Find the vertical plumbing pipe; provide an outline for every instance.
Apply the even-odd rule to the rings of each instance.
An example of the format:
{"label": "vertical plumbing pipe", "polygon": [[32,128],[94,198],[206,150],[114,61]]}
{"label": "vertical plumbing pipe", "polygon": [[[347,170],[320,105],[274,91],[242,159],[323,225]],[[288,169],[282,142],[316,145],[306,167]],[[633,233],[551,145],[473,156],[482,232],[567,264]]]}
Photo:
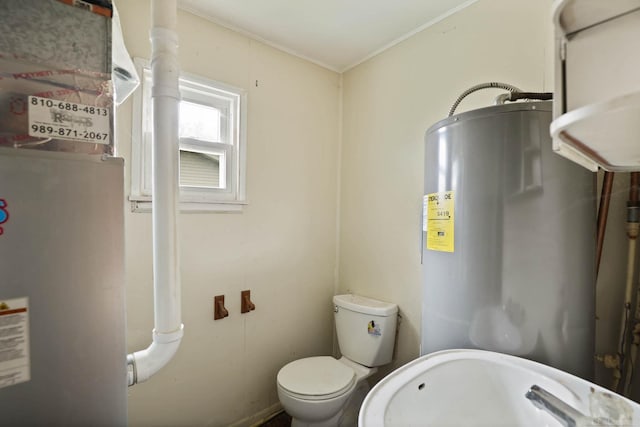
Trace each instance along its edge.
{"label": "vertical plumbing pipe", "polygon": [[598,276],[604,240],[607,221],[611,197],[613,183],[614,173],[608,171],[604,173],[600,202],[598,211],[597,224],[597,237],[596,260],[596,279]]}
{"label": "vertical plumbing pipe", "polygon": [[[632,239],[635,246],[640,230],[640,173],[634,172],[630,174],[630,183],[629,200],[627,206],[627,233],[631,243]],[[626,367],[623,395],[628,396],[637,357],[638,348],[640,345],[640,308],[638,299],[640,296],[640,286],[636,290],[636,307],[634,312],[634,316],[632,334],[633,339],[631,347],[629,351],[630,355]],[[627,286],[631,287],[635,271],[635,251],[633,257],[629,254],[627,277]]]}
{"label": "vertical plumbing pipe", "polygon": [[[628,360],[626,356],[628,328],[631,316],[631,304],[633,285],[634,264],[636,251],[638,230],[636,225],[634,234],[627,221],[628,247],[628,258],[625,291],[623,311],[620,329],[619,344],[619,353],[620,365],[626,367],[624,371],[625,377],[629,370]],[[614,370],[614,378],[612,390],[617,392],[621,377]],[[626,380],[623,384],[625,386]]]}
{"label": "vertical plumbing pipe", "polygon": [[152,77],[153,129],[152,169],[153,180],[152,199],[153,245],[154,315],[153,341],[147,349],[135,352],[127,357],[130,386],[145,381],[169,362],[179,347],[183,334],[183,326],[181,322],[181,305],[177,223],[179,192],[179,141],[178,136],[180,95],[179,90],[179,67],[177,55],[178,39],[175,31],[177,8],[176,0],[151,0],[152,26],[150,34],[152,46],[151,71]]}
{"label": "vertical plumbing pipe", "polygon": [[[606,228],[613,184],[614,177],[614,173],[606,171],[604,173],[597,219],[596,261],[596,282],[599,276],[599,272]],[[619,348],[615,355],[609,354],[602,356],[596,356],[596,359],[604,363],[605,368],[612,369],[613,382],[612,383],[612,390],[616,390],[622,375],[622,350]],[[625,323],[623,323],[623,328],[621,332],[621,337],[623,337]]]}

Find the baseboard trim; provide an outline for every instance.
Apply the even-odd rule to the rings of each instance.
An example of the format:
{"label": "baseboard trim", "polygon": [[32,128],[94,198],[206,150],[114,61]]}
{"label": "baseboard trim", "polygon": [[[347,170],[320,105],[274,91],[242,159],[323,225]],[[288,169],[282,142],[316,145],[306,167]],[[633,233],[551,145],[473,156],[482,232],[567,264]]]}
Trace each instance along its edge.
{"label": "baseboard trim", "polygon": [[262,410],[255,414],[235,422],[228,427],[255,427],[259,426],[277,415],[283,411],[282,405],[278,402]]}

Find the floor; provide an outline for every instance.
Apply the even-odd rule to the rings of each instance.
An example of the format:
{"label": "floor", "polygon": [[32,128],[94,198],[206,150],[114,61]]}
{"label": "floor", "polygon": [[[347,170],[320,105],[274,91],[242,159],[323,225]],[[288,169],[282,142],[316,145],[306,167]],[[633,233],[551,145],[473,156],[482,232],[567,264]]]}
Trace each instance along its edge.
{"label": "floor", "polygon": [[291,427],[291,417],[284,412],[280,413],[264,423],[259,426],[262,427]]}

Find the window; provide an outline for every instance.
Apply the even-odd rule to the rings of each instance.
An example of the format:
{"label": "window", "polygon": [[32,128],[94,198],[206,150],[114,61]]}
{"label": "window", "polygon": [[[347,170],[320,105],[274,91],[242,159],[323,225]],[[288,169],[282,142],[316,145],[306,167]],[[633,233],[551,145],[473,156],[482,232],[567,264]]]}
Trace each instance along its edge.
{"label": "window", "polygon": [[[245,193],[244,189],[246,96],[243,90],[202,78],[183,74],[179,82],[181,91],[179,134],[180,156],[180,207],[182,211],[239,211],[245,203]],[[132,180],[131,199],[134,211],[147,211],[151,209],[152,178],[151,173],[152,131],[151,72],[147,61],[135,59],[141,79],[141,88],[135,93],[134,100],[132,144]]]}

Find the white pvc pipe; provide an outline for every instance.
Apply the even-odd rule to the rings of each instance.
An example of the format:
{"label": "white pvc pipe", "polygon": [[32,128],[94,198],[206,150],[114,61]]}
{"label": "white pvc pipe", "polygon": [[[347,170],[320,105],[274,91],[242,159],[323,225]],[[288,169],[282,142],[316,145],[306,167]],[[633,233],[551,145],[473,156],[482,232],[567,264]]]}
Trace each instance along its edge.
{"label": "white pvc pipe", "polygon": [[147,349],[128,355],[129,385],[145,381],[169,362],[179,347],[183,334],[183,326],[181,322],[181,302],[177,223],[179,194],[179,103],[180,99],[179,84],[179,67],[177,55],[178,39],[175,31],[177,6],[175,0],[152,0],[152,27],[150,34],[152,45],[151,71],[152,77],[153,129],[152,171],[153,179],[152,202],[153,242],[154,315],[153,341]]}

